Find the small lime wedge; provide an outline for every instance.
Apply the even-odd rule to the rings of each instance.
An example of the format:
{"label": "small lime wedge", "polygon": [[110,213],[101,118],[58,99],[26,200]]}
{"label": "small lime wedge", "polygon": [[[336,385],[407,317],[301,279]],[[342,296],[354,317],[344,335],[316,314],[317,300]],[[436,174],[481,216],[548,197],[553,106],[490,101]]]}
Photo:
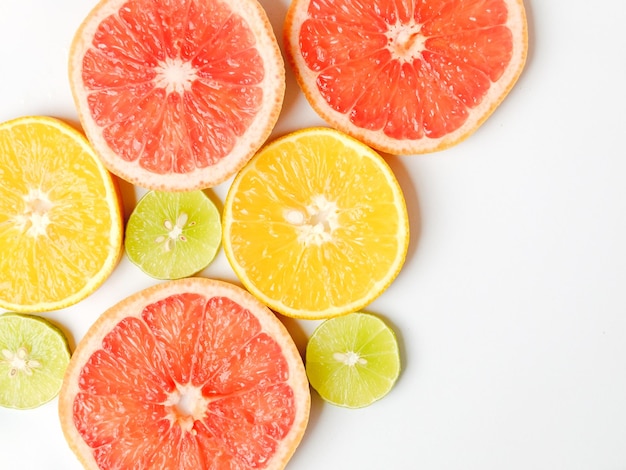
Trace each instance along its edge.
{"label": "small lime wedge", "polygon": [[37,316],[13,313],[0,314],[0,406],[19,409],[28,409],[37,407],[53,399],[59,392],[70,357],[70,352],[66,338],[62,332],[48,321]]}
{"label": "small lime wedge", "polygon": [[125,249],[130,260],[151,277],[159,279],[177,279],[190,276],[206,268],[214,258],[220,245],[221,235],[221,224],[219,211],[209,197],[202,190],[187,192],[173,192],[149,191],[139,201],[130,216],[127,224],[125,238]]}
{"label": "small lime wedge", "polygon": [[306,370],[311,385],[324,400],[335,405],[351,408],[359,408],[367,406],[385,396],[392,388],[400,374],[400,359],[398,343],[394,332],[383,320],[374,315],[362,313],[353,313],[326,320],[316,328],[308,342],[306,350]]}

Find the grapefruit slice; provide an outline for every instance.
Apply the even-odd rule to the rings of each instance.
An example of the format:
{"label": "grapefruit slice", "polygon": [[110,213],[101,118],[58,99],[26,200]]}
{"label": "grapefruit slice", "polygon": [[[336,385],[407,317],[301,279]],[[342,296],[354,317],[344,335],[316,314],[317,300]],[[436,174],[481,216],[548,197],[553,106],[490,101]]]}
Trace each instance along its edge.
{"label": "grapefruit slice", "polygon": [[310,392],[302,360],[288,332],[272,312],[249,293],[229,283],[202,278],[188,278],[157,285],[132,295],[106,311],[92,326],[77,346],[66,372],[59,398],[59,411],[62,428],[69,445],[87,469],[265,469],[283,469],[302,438],[309,416]]}
{"label": "grapefruit slice", "polygon": [[243,165],[269,136],[276,122],[283,101],[285,85],[283,60],[268,18],[256,0],[229,2],[218,0],[185,0],[173,2],[166,0],[102,0],[87,16],[74,36],[69,59],[70,84],[83,128],[105,164],[111,171],[130,182],[149,189],[180,191],[211,187],[227,179]]}
{"label": "grapefruit slice", "polygon": [[46,116],[32,116],[19,118],[0,124],[0,245],[2,252],[0,259],[0,307],[18,312],[39,312],[60,309],[83,300],[106,281],[116,266],[122,253],[123,226],[121,204],[116,183],[99,159],[83,134],[61,121]]}
{"label": "grapefruit slice", "polygon": [[461,141],[473,133],[501,103],[521,74],[527,54],[527,26],[523,0],[422,0],[418,2],[391,0],[293,0],[285,21],[286,52],[300,86],[312,106],[328,123],[379,150],[393,154],[416,154],[445,149]]}

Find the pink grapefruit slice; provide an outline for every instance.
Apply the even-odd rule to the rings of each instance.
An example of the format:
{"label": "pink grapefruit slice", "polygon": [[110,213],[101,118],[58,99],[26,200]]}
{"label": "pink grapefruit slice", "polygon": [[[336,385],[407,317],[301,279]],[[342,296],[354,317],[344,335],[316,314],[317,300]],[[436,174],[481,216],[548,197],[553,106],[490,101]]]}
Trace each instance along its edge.
{"label": "pink grapefruit slice", "polygon": [[74,37],[69,58],[69,76],[75,103],[85,132],[108,169],[127,181],[149,189],[179,191],[205,188],[221,183],[241,168],[270,135],[281,109],[285,87],[283,60],[269,20],[257,0],[240,0],[233,2],[218,0],[101,0],[85,19]]}
{"label": "pink grapefruit slice", "polygon": [[91,327],[76,348],[66,372],[59,398],[59,412],[62,429],[69,444],[86,469],[283,469],[303,436],[309,415],[310,392],[301,356],[285,328],[272,312],[246,291],[229,283],[201,278],[187,278],[159,284],[131,296],[106,311]]}
{"label": "pink grapefruit slice", "polygon": [[285,22],[286,51],[300,86],[312,106],[328,123],[379,150],[393,154],[415,154],[445,149],[467,138],[487,119],[509,92],[521,74],[527,54],[527,26],[523,0],[370,0],[293,0]]}

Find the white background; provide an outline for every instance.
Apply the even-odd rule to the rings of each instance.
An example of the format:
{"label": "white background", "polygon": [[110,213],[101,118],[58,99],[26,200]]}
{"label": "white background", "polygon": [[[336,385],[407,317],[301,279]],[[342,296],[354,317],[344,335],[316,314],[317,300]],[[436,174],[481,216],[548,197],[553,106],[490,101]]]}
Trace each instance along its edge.
{"label": "white background", "polygon": [[[387,469],[460,470],[625,470],[626,462],[626,152],[624,147],[626,100],[626,3],[619,1],[525,0],[529,24],[530,47],[526,69],[506,101],[474,135],[454,148],[436,154],[390,158],[408,203],[412,235],[406,266],[392,286],[366,310],[384,316],[396,330],[401,344],[403,372],[394,390],[385,399],[363,410],[347,410],[324,404],[314,392],[309,430],[288,468],[299,470]],[[83,0],[0,0],[0,121],[30,114],[51,115],[77,123],[66,74],[68,50],[74,32],[94,2]],[[55,400],[33,411],[0,410],[0,468],[10,470],[73,470],[81,468],[65,443],[57,418]],[[63,327],[74,346],[101,312],[124,297],[155,282],[124,259],[108,281],[92,296],[73,307],[44,315]],[[275,135],[322,122],[309,108],[289,71],[286,101]],[[262,0],[279,37],[289,0]],[[222,253],[203,275],[236,281]],[[301,349],[315,323],[285,320]],[[131,209],[140,191],[123,184],[126,211]],[[214,189],[223,201],[228,183]]]}

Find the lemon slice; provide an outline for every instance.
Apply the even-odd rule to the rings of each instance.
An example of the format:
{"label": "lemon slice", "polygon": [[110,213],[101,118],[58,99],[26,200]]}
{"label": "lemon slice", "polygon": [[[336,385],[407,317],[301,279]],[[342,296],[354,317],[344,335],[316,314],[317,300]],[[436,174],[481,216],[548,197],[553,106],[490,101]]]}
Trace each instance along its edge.
{"label": "lemon slice", "polygon": [[335,405],[351,408],[359,408],[367,406],[387,395],[394,385],[400,373],[400,359],[398,343],[394,332],[383,320],[374,315],[362,313],[354,313],[326,320],[318,326],[311,336],[306,349],[306,371],[311,385],[324,400]]}
{"label": "lemon slice", "polygon": [[60,391],[64,374],[70,359],[69,347],[65,336],[58,328],[45,319],[36,316],[14,313],[6,313],[0,316],[0,406],[19,409],[28,409],[37,407],[53,399]]}
{"label": "lemon slice", "polygon": [[202,190],[178,193],[155,191],[148,192],[139,201],[130,216],[126,227],[125,248],[129,259],[147,274],[158,279],[176,279],[190,276],[207,267],[214,258],[220,245],[221,235],[220,214],[213,202]]}
{"label": "lemon slice", "polygon": [[223,218],[223,243],[226,255],[234,271],[245,286],[272,309],[290,317],[313,319],[328,318],[360,310],[383,292],[397,276],[404,262],[409,239],[409,227],[406,206],[402,191],[391,169],[380,155],[360,142],[340,132],[326,128],[308,128],[279,138],[262,149],[237,175],[227,194]]}
{"label": "lemon slice", "polygon": [[44,116],[21,117],[0,125],[0,245],[2,252],[0,259],[0,307],[17,312],[40,312],[60,309],[76,303],[94,292],[111,274],[121,256],[123,228],[120,199],[115,181],[101,163],[84,135],[62,121]]}

